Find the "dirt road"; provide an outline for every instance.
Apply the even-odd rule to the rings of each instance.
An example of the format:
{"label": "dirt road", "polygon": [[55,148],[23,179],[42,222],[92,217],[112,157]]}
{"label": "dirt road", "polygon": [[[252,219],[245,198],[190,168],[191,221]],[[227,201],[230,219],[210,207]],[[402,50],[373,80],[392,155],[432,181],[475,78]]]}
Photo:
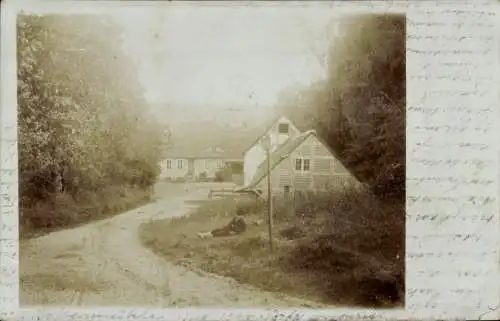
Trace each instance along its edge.
{"label": "dirt road", "polygon": [[93,223],[77,228],[53,233],[39,238],[21,242],[20,247],[20,305],[108,306],[175,307],[211,306],[226,307],[315,307],[316,305],[300,300],[262,291],[239,284],[230,279],[192,272],[183,267],[173,265],[156,256],[142,245],[138,236],[138,228],[143,222],[188,214],[191,206],[186,204],[187,200],[203,199],[207,197],[207,189],[191,185],[187,191],[182,184],[173,188],[160,185],[157,189],[157,200],[145,206],[106,220]]}

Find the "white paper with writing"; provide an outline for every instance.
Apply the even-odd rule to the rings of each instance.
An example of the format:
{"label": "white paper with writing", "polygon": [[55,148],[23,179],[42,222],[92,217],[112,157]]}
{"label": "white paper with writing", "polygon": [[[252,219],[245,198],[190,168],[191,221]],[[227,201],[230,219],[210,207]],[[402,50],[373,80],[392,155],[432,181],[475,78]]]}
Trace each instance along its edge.
{"label": "white paper with writing", "polygon": [[[256,320],[268,316],[286,319],[335,316],[350,319],[410,318],[415,319],[439,318],[500,319],[499,272],[500,229],[498,200],[499,156],[498,41],[494,2],[486,1],[437,3],[429,1],[418,2],[388,2],[377,7],[370,3],[313,4],[327,8],[333,6],[338,10],[354,11],[381,10],[407,11],[407,237],[406,272],[407,302],[405,311],[379,311],[342,309],[325,311],[278,311],[246,310],[232,311],[227,309],[211,310],[195,309],[191,310],[113,309],[22,309],[16,318],[30,320],[35,317],[42,319],[99,320],[119,319],[160,320],[185,318],[200,319],[228,320],[250,315]],[[18,309],[17,232],[17,180],[15,56],[15,19],[13,11],[2,10],[2,54],[1,147],[1,199],[1,255],[0,304],[3,314],[12,316]],[[97,3],[82,4],[78,10],[72,2],[72,12],[103,10]],[[69,12],[69,7],[59,5],[44,11]]]}

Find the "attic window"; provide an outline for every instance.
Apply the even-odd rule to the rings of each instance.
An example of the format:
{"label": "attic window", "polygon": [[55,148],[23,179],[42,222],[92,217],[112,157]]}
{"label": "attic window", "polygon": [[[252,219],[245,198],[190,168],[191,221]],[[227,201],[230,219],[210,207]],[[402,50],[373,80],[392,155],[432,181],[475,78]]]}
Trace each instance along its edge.
{"label": "attic window", "polygon": [[307,159],[297,158],[295,164],[295,170],[298,171],[309,171],[310,169],[310,159]]}
{"label": "attic window", "polygon": [[216,146],[212,146],[208,148],[207,151],[212,152],[223,152],[223,149],[219,147]]}
{"label": "attic window", "polygon": [[280,123],[278,126],[278,133],[281,134],[288,134],[289,132],[289,124],[285,123]]}

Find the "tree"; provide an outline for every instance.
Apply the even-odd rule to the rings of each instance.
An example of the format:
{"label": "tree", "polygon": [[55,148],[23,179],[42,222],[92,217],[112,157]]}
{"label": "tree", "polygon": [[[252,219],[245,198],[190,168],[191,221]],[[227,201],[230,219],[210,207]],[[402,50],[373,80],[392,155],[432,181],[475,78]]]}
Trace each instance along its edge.
{"label": "tree", "polygon": [[158,172],[156,168],[160,158],[162,129],[147,113],[147,104],[134,65],[121,50],[121,28],[107,16],[93,15],[19,15],[17,23],[18,39],[18,88],[19,116],[18,120],[19,142],[20,194],[31,201],[47,201],[55,194],[68,191],[77,199],[78,194],[117,184],[136,184],[137,178],[125,179],[134,170],[143,171],[137,175],[143,177],[141,185],[153,183]]}

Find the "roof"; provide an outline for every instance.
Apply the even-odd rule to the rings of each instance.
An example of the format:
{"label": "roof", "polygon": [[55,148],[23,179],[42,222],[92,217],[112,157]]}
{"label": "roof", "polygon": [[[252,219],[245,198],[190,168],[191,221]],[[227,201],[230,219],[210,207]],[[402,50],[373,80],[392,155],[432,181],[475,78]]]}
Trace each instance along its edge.
{"label": "roof", "polygon": [[[209,122],[202,122],[198,123],[185,123],[183,127],[172,131],[171,139],[172,143],[170,147],[165,151],[165,157],[170,158],[220,158],[243,159],[244,155],[244,148],[249,141],[260,131],[254,128],[234,128],[219,126]],[[223,150],[209,150],[212,146]]]}
{"label": "roof", "polygon": [[[289,154],[291,153],[304,142],[312,135],[317,136],[315,130],[309,130],[295,137],[288,140],[277,148],[270,156],[271,162],[271,166],[270,170],[272,170],[278,165],[285,159],[288,158]],[[259,166],[251,182],[246,186],[239,190],[249,189],[253,189],[256,185],[260,183],[263,178],[267,176],[268,170],[268,159],[266,158]]]}
{"label": "roof", "polygon": [[252,148],[259,140],[263,138],[266,134],[279,120],[283,118],[286,119],[295,127],[295,126],[292,121],[290,121],[287,117],[283,116],[279,116],[275,118],[266,126],[264,131],[254,140],[248,145],[247,146],[244,151],[245,152]]}
{"label": "roof", "polygon": [[214,151],[205,149],[199,150],[193,150],[188,146],[184,146],[173,146],[167,149],[165,156],[167,158],[207,158],[230,159],[239,159],[243,160],[243,155],[237,151],[224,149],[221,151]]}
{"label": "roof", "polygon": [[[324,145],[334,158],[339,159],[337,155],[317,134],[315,130],[309,130],[295,137],[288,140],[283,144],[278,147],[270,156],[271,160],[271,171],[277,166],[285,159],[297,148],[304,142],[312,135],[322,144]],[[267,157],[259,166],[252,180],[248,185],[238,189],[235,191],[241,191],[254,189],[267,175],[268,171],[268,162]],[[347,172],[351,174],[349,170],[346,168]]]}

